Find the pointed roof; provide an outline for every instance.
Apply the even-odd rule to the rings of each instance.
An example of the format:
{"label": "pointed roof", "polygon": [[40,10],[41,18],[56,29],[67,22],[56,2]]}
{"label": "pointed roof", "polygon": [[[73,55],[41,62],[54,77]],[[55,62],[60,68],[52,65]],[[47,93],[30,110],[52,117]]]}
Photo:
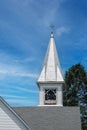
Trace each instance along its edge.
{"label": "pointed roof", "polygon": [[57,53],[56,47],[55,44],[54,37],[53,33],[51,33],[50,40],[46,54],[43,67],[41,73],[37,82],[39,83],[40,82],[47,82],[51,81],[49,82],[55,81],[60,82],[64,82],[63,77],[61,71],[61,69],[58,56]]}

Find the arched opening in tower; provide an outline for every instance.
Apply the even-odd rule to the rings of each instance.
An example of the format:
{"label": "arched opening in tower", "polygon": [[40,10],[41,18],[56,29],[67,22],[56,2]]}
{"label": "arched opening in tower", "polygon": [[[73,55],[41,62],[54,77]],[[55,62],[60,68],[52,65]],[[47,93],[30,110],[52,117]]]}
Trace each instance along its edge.
{"label": "arched opening in tower", "polygon": [[45,103],[44,101],[45,105],[52,105],[56,104],[56,89],[45,89]]}

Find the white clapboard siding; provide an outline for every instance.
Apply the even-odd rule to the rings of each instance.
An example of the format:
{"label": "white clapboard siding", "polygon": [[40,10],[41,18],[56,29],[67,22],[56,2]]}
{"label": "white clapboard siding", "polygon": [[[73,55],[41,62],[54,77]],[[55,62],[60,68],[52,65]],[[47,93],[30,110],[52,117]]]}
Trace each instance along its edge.
{"label": "white clapboard siding", "polygon": [[10,110],[9,107],[7,107],[1,100],[0,103],[0,130],[30,130],[22,123],[24,122],[20,122],[22,121],[14,114],[16,112],[12,113],[14,112]]}

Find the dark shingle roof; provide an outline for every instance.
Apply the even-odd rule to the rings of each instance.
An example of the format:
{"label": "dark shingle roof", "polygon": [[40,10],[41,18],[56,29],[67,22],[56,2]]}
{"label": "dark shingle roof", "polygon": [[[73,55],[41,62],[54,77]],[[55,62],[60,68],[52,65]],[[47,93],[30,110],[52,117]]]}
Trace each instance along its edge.
{"label": "dark shingle roof", "polygon": [[33,130],[81,130],[81,129],[80,112],[79,107],[50,107],[46,106],[48,107],[15,107],[13,108],[21,117],[30,127]]}

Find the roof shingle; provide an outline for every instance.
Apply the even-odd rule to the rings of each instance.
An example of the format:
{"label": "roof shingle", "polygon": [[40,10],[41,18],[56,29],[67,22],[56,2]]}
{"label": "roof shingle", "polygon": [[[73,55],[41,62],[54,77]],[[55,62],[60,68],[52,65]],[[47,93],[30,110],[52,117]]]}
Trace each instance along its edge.
{"label": "roof shingle", "polygon": [[80,112],[80,111],[79,107],[50,107],[46,106],[48,107],[14,107],[14,109],[21,117],[30,127],[33,130],[81,130]]}

